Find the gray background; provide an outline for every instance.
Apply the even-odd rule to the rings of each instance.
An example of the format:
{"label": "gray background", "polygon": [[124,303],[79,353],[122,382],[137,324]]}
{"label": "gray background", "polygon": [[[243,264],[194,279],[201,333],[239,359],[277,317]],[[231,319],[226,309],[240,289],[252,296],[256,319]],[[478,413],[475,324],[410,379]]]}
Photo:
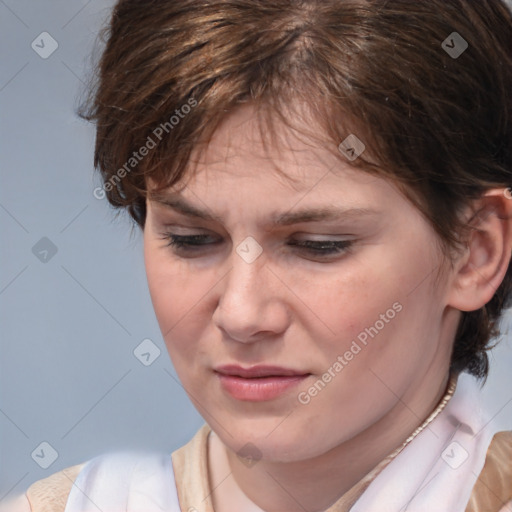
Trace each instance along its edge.
{"label": "gray background", "polygon": [[[92,168],[94,128],[73,115],[89,66],[88,56],[100,25],[108,18],[112,2],[103,0],[0,0],[1,73],[0,77],[1,145],[0,222],[2,233],[0,276],[1,357],[0,362],[0,500],[21,493],[34,481],[107,451],[126,448],[143,448],[172,451],[186,442],[204,422],[189,402],[176,379],[153,312],[145,278],[140,232],[132,231],[127,217],[115,217],[105,200],[96,200],[91,191],[101,183]],[[508,334],[491,355],[492,373],[483,391],[485,402],[499,429],[512,429],[512,346]],[[150,366],[144,366],[134,355],[133,350],[148,337],[162,352]],[[30,45],[45,30],[58,42],[58,49],[44,60]],[[45,236],[57,249],[56,254],[33,253],[33,247]],[[39,466],[51,462],[52,450],[41,443],[48,442],[59,455],[46,470]],[[508,315],[502,329],[507,332],[510,319]]]}

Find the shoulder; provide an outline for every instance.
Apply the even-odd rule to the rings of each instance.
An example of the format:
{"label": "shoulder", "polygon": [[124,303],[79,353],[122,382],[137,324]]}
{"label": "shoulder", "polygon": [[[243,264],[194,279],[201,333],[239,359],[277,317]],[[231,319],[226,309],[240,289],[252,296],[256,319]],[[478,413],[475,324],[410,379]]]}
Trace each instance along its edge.
{"label": "shoulder", "polygon": [[68,495],[75,480],[85,463],[66,468],[45,478],[35,482],[27,489],[26,494],[31,508],[31,512],[59,512],[64,511]]}
{"label": "shoulder", "polygon": [[126,450],[103,453],[87,461],[64,469],[34,483],[29,486],[24,495],[18,496],[6,503],[2,502],[0,506],[0,512],[64,512],[71,499],[73,503],[72,510],[84,510],[83,501],[88,499],[84,496],[84,492],[89,496],[96,496],[108,501],[108,496],[114,489],[120,497],[131,491],[126,484],[133,480],[147,484],[150,480],[157,489],[159,480],[168,477],[171,458],[169,454],[137,450]]}
{"label": "shoulder", "polygon": [[512,500],[512,431],[502,431],[495,434],[488,448],[484,466],[473,489],[472,494],[466,512],[499,512],[507,506]]}
{"label": "shoulder", "polygon": [[68,496],[75,480],[85,463],[66,468],[47,477],[31,484],[24,494],[0,505],[0,512],[64,512]]}

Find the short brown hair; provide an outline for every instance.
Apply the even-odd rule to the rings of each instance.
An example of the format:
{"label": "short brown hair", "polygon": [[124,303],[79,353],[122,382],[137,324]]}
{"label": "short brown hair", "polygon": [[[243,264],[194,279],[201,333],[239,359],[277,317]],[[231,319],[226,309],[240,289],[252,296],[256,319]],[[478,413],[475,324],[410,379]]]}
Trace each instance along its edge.
{"label": "short brown hair", "polygon": [[[207,142],[226,113],[247,102],[267,109],[270,130],[274,116],[286,121],[286,111],[298,100],[305,102],[323,130],[322,138],[334,148],[352,132],[370,149],[351,164],[394,180],[433,225],[444,249],[454,248],[465,226],[458,216],[464,207],[490,188],[512,186],[512,16],[501,0],[433,0],[413,2],[406,0],[155,0],[119,0],[101,34],[105,44],[88,97],[77,113],[97,126],[94,166],[101,172],[107,199],[115,207],[125,207],[139,226],[145,227],[147,178],[165,188],[179,182],[189,171],[190,152],[201,142]],[[488,343],[499,332],[496,325],[511,296],[511,266],[492,299],[478,311],[464,312],[455,338],[451,364],[452,372],[467,371],[481,378],[488,374]]]}

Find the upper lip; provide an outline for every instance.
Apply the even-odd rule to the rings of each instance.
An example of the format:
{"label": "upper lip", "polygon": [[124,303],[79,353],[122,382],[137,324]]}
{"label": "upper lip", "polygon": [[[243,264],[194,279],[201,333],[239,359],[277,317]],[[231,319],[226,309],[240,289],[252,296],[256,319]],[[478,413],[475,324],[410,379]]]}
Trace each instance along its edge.
{"label": "upper lip", "polygon": [[300,376],[310,374],[307,372],[276,366],[266,365],[257,365],[247,368],[242,367],[238,365],[222,365],[213,369],[217,372],[224,375],[236,376],[244,378],[252,378],[272,376]]}

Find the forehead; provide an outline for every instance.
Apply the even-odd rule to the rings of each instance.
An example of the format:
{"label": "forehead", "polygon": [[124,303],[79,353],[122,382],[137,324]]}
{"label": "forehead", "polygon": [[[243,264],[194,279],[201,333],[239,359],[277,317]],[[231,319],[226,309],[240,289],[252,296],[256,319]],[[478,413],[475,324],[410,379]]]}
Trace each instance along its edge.
{"label": "forehead", "polygon": [[224,118],[207,144],[203,142],[192,152],[188,166],[188,173],[182,185],[189,179],[214,181],[243,180],[247,186],[271,178],[292,187],[296,191],[309,190],[312,185],[330,174],[357,182],[364,183],[374,181],[378,178],[348,164],[347,160],[340,154],[337,143],[322,135],[320,127],[316,126],[310,117],[301,112],[290,113],[290,119],[285,123],[277,116],[273,116],[271,120],[273,130],[269,132],[267,119],[251,105],[244,105],[233,111]]}

